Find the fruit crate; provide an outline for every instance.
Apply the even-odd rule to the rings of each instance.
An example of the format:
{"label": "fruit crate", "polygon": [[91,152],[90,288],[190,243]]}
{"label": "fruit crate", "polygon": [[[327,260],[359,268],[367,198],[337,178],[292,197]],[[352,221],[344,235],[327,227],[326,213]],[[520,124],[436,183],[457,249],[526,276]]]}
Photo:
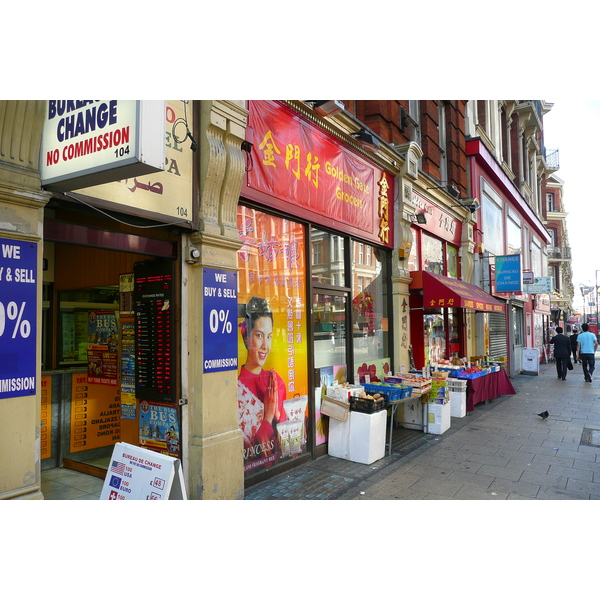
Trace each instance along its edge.
{"label": "fruit crate", "polygon": [[366,414],[372,414],[386,409],[387,403],[387,394],[381,394],[382,398],[375,400],[372,399],[350,398],[350,411],[363,413]]}

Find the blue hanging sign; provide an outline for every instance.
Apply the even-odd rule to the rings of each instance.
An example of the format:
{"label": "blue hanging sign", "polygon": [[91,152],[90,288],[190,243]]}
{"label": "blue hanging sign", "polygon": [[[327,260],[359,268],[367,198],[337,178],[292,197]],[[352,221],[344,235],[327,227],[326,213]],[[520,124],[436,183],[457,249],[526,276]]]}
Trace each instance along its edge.
{"label": "blue hanging sign", "polygon": [[495,263],[496,292],[518,292],[522,291],[521,274],[521,255],[516,255],[496,256]]}
{"label": "blue hanging sign", "polygon": [[230,271],[205,268],[203,276],[203,295],[204,299],[203,322],[203,338],[204,352],[203,373],[237,369],[238,363],[237,322],[237,274]]}
{"label": "blue hanging sign", "polygon": [[36,394],[36,355],[37,283],[37,260],[38,250],[37,243],[11,239],[0,238],[0,398],[9,398]]}

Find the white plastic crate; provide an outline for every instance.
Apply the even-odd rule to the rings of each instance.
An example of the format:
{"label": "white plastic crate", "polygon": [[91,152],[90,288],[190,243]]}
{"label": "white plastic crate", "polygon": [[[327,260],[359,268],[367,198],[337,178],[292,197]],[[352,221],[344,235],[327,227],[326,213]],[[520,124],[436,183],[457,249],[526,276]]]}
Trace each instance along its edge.
{"label": "white plastic crate", "polygon": [[449,393],[449,397],[451,409],[451,416],[461,418],[466,416],[466,392],[460,392],[452,391]]}
{"label": "white plastic crate", "polygon": [[450,378],[446,381],[448,381],[448,388],[450,392],[466,392],[467,386],[467,380],[460,379],[454,378]]}

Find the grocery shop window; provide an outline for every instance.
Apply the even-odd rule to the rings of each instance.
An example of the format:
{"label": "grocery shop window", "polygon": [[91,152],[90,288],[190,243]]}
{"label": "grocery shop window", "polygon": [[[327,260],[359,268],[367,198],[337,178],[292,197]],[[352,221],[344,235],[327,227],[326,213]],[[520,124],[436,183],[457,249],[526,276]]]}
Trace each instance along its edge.
{"label": "grocery shop window", "polygon": [[345,247],[345,239],[341,236],[314,228],[311,231],[311,241],[312,255],[311,274],[313,283],[333,285],[345,286],[345,271],[344,267]]}
{"label": "grocery shop window", "polygon": [[442,241],[425,234],[421,234],[421,254],[423,266],[423,270],[437,274],[444,275],[444,249]]}
{"label": "grocery shop window", "polygon": [[[352,290],[352,321],[354,364],[356,368],[364,364],[378,366],[385,360],[389,360],[388,292],[389,278],[387,270],[387,262],[382,251],[375,247],[352,241],[353,246],[351,255],[353,259],[350,270],[352,278],[351,286]],[[362,264],[355,260],[359,257],[358,246],[363,246],[367,256],[371,255],[370,264]]]}

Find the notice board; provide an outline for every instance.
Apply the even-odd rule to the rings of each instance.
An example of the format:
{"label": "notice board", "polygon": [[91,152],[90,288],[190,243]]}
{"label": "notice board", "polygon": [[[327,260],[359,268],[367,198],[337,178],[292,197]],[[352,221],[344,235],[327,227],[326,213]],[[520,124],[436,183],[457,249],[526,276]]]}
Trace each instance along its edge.
{"label": "notice board", "polygon": [[91,383],[85,373],[72,373],[71,409],[70,453],[108,446],[120,440],[121,410],[120,396],[118,387]]}
{"label": "notice board", "polygon": [[187,500],[180,459],[161,454],[126,443],[120,442],[115,445],[101,494],[100,500]]}

